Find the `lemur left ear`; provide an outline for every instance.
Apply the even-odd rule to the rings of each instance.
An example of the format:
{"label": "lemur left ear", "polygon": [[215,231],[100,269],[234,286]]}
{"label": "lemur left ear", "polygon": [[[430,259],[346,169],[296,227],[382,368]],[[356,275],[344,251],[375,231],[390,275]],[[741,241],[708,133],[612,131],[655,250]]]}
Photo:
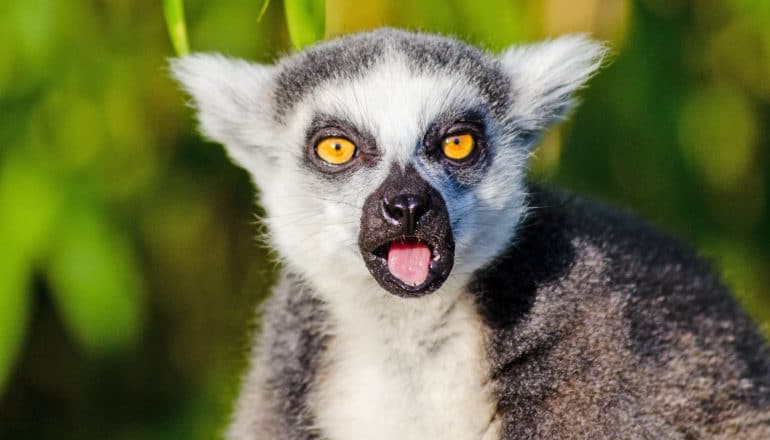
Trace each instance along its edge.
{"label": "lemur left ear", "polygon": [[201,130],[204,136],[225,146],[231,157],[239,164],[254,174],[259,174],[265,166],[262,162],[270,156],[269,145],[260,144],[269,139],[269,128],[271,124],[271,85],[275,76],[275,67],[251,63],[243,60],[229,58],[216,54],[195,54],[171,60],[171,74],[192,97],[194,106],[197,110]]}
{"label": "lemur left ear", "polygon": [[511,78],[513,94],[512,99],[512,117],[526,130],[534,132],[541,130],[565,118],[574,104],[574,92],[583,86],[601,65],[607,51],[604,45],[579,34],[566,36],[529,45],[509,47],[500,57],[503,68]]}

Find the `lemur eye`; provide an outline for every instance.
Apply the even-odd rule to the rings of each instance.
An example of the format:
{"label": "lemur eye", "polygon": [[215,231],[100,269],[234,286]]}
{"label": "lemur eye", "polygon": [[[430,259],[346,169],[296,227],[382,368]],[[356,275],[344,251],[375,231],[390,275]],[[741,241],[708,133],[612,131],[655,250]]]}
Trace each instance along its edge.
{"label": "lemur eye", "polygon": [[346,139],[338,137],[330,137],[320,140],[316,146],[316,153],[321,159],[330,164],[335,165],[341,165],[350,161],[353,157],[356,151],[356,146],[350,141]]}
{"label": "lemur eye", "polygon": [[470,156],[473,152],[475,148],[475,139],[470,133],[463,133],[462,134],[452,135],[443,139],[442,146],[443,154],[448,158],[454,160],[462,160]]}

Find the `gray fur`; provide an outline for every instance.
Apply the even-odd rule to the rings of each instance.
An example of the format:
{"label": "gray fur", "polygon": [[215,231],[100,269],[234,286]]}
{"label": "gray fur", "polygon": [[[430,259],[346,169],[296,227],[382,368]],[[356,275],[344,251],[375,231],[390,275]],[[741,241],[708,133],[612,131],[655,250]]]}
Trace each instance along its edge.
{"label": "gray fur", "polygon": [[[502,439],[539,438],[721,438],[770,439],[770,359],[766,344],[706,264],[671,239],[630,216],[576,197],[535,189],[530,202],[540,208],[526,221],[517,244],[486,269],[478,272],[470,287],[490,334],[488,352],[497,398],[497,415],[502,421]],[[328,337],[322,336],[327,323],[323,307],[294,276],[284,280],[266,309],[261,354],[255,363],[268,370],[261,384],[247,383],[243,394],[262,392],[270,406],[257,410],[242,404],[236,419],[255,419],[254,439],[319,439],[306,403]]]}
{"label": "gray fur", "polygon": [[303,51],[281,61],[274,97],[276,119],[280,121],[308,94],[315,88],[332,81],[348,81],[371,69],[377,62],[387,62],[389,52],[398,53],[407,57],[415,71],[435,72],[441,70],[451,70],[465,75],[470,82],[476,84],[485,96],[490,108],[501,115],[507,106],[510,89],[507,79],[497,64],[496,60],[477,49],[453,39],[427,34],[412,33],[384,27],[373,32],[357,34],[310,47]]}
{"label": "gray fur", "polygon": [[520,231],[519,242],[487,270],[479,272],[472,287],[491,333],[489,351],[499,396],[498,411],[504,422],[503,438],[770,438],[770,356],[765,342],[710,269],[677,242],[633,218],[602,205],[570,196],[535,190],[529,202],[538,208]]}
{"label": "gray fur", "polygon": [[[235,159],[250,171],[261,188],[274,244],[287,263],[283,279],[265,308],[262,328],[228,436],[238,439],[322,439],[335,429],[344,437],[391,436],[395,427],[413,430],[404,438],[425,438],[424,432],[440,432],[461,439],[469,432],[483,439],[558,438],[770,438],[770,349],[710,267],[676,241],[628,215],[597,203],[529,185],[522,178],[529,147],[545,128],[566,116],[576,91],[597,68],[605,49],[581,36],[510,49],[497,58],[452,39],[386,29],[318,44],[273,66],[257,66],[204,55],[176,61],[173,70],[198,104],[204,133],[225,144]],[[420,298],[399,298],[378,286],[362,261],[364,247],[353,245],[361,230],[376,248],[390,233],[376,225],[380,187],[386,181],[396,195],[405,190],[425,193],[447,212],[455,251],[454,268],[444,284]],[[457,124],[459,119],[481,118],[478,162],[462,167],[450,166],[427,153],[444,139],[441,124]],[[360,156],[335,172],[319,166],[314,147],[326,124],[358,145]],[[378,396],[359,393],[370,384],[410,410],[388,412],[400,418],[396,424],[378,423],[385,409]],[[398,175],[405,168],[420,179],[419,192]],[[464,369],[468,376],[437,371],[447,363]],[[395,100],[391,96],[401,81],[416,81]],[[386,76],[366,76],[389,62]],[[462,431],[446,430],[456,420],[475,422],[458,424]],[[434,395],[437,383],[455,387]],[[368,379],[381,377],[382,389]],[[348,96],[350,82],[359,87]],[[443,80],[453,87],[441,90]]]}
{"label": "gray fur", "polygon": [[291,274],[285,274],[271,297],[263,307],[263,330],[257,340],[252,369],[245,382],[233,424],[230,428],[230,437],[247,438],[251,436],[262,439],[289,440],[312,440],[320,438],[314,428],[313,416],[306,405],[319,368],[319,363],[327,342],[326,315],[319,301],[313,297],[299,278]]}

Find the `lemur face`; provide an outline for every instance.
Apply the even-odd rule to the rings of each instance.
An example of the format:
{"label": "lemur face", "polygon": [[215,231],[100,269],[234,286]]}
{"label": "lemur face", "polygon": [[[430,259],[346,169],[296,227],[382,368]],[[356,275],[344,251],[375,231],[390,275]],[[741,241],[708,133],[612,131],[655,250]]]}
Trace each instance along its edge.
{"label": "lemur face", "polygon": [[510,50],[496,58],[453,39],[384,29],[320,44],[268,67],[201,54],[175,61],[174,72],[196,101],[204,134],[226,145],[233,158],[250,171],[261,192],[271,242],[290,269],[309,279],[320,291],[333,292],[343,286],[386,292],[402,297],[418,297],[448,286],[463,286],[474,271],[487,264],[515,238],[515,230],[525,212],[524,176],[527,157],[541,130],[566,114],[572,94],[598,65],[602,47],[578,36]]}
{"label": "lemur face", "polygon": [[[349,264],[393,294],[401,296],[418,296],[437,290],[451,274],[453,267],[468,273],[494,255],[496,246],[506,245],[520,214],[521,199],[520,174],[526,154],[526,147],[498,148],[514,142],[515,132],[504,125],[504,113],[494,114],[508,98],[508,82],[490,58],[457,43],[444,44],[441,51],[429,45],[387,48],[367,41],[356,49],[370,67],[338,81],[334,70],[314,88],[309,87],[319,74],[315,69],[319,62],[344,69],[350,47],[322,47],[312,52],[314,58],[288,65],[277,81],[302,82],[303,95],[278,96],[287,109],[280,112],[305,134],[299,164],[306,172],[291,179],[315,190],[307,204],[317,204],[313,211],[326,213],[315,221],[330,222],[340,246],[328,249],[331,262],[344,253],[349,255]],[[294,237],[304,232],[299,228],[289,233]],[[509,180],[506,189],[500,186],[501,180]],[[502,229],[478,227],[495,224]],[[313,73],[303,78],[305,68]]]}

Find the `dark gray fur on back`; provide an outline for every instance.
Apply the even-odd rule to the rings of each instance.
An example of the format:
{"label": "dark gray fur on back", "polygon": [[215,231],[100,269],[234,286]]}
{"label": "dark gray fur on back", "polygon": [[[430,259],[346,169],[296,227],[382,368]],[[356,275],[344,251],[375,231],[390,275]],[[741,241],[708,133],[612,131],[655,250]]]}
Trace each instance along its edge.
{"label": "dark gray fur on back", "polygon": [[310,47],[297,54],[282,60],[274,97],[276,117],[280,120],[287,114],[308,94],[315,88],[328,82],[353,79],[369,71],[378,62],[382,60],[386,51],[395,51],[407,57],[415,72],[428,72],[433,73],[450,70],[455,73],[462,72],[471,84],[475,84],[484,96],[492,111],[498,112],[500,117],[507,107],[510,90],[508,80],[495,63],[495,59],[475,48],[454,39],[427,34],[421,34],[385,28],[366,33],[356,34]]}
{"label": "dark gray fur on back", "polygon": [[[709,268],[678,243],[633,218],[596,203],[566,195],[534,189],[529,201],[532,213],[520,227],[515,244],[488,268],[477,273],[470,288],[488,331],[488,355],[497,398],[497,416],[503,421],[502,438],[770,438],[770,355],[763,340]],[[261,409],[260,431],[275,439],[313,439],[312,418],[306,404],[326,341],[323,335],[324,311],[297,279],[288,278],[270,303],[260,358],[265,360],[266,408]]]}
{"label": "dark gray fur on back", "polygon": [[746,438],[770,438],[770,357],[764,342],[707,265],[668,236],[658,233],[638,220],[593,202],[569,196],[537,191],[530,198],[533,214],[520,230],[516,244],[488,270],[479,273],[472,287],[491,333],[489,353],[499,392],[499,413],[505,421],[503,438],[699,438],[715,435]]}

